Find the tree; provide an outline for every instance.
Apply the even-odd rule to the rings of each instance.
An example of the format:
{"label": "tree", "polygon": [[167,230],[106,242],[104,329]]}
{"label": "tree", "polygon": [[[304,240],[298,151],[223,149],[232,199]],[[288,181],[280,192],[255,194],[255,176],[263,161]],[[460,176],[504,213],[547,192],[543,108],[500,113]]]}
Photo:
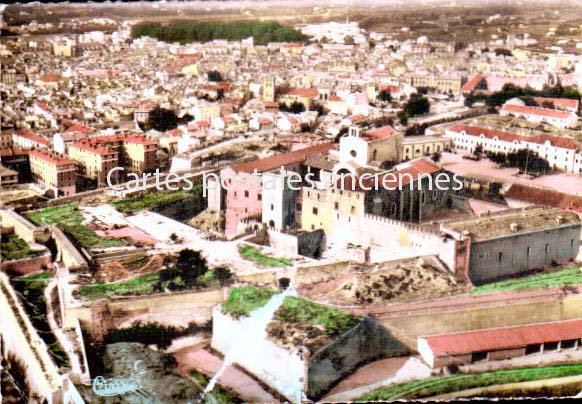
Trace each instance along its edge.
{"label": "tree", "polygon": [[233,278],[233,274],[228,268],[222,267],[218,267],[213,270],[214,276],[217,279],[221,286],[224,286],[232,282]]}
{"label": "tree", "polygon": [[147,122],[142,125],[142,130],[146,131],[152,129],[154,129],[161,132],[165,132],[169,130],[175,129],[179,123],[179,119],[174,111],[158,107],[151,111],[150,111]]}
{"label": "tree", "polygon": [[496,48],[494,51],[497,57],[498,56],[513,56],[512,52],[510,50],[503,48]]}
{"label": "tree", "polygon": [[304,104],[300,102],[296,101],[294,101],[290,106],[289,108],[290,112],[297,114],[305,111],[306,110]]}
{"label": "tree", "polygon": [[481,143],[477,144],[477,145],[473,151],[473,155],[478,159],[481,159],[481,157],[483,153],[483,147]]}
{"label": "tree", "polygon": [[182,279],[187,287],[191,287],[195,285],[197,278],[205,274],[208,270],[206,259],[201,255],[200,251],[196,251],[189,249],[180,250],[176,263],[176,268],[179,272]]}
{"label": "tree", "polygon": [[219,82],[223,81],[222,75],[219,71],[213,70],[208,72],[208,81],[213,82]]}
{"label": "tree", "polygon": [[389,91],[385,90],[382,90],[378,95],[378,99],[381,101],[385,103],[392,101],[392,97]]}
{"label": "tree", "polygon": [[415,94],[411,96],[411,97],[405,105],[403,109],[407,116],[408,117],[413,117],[419,115],[427,114],[430,110],[430,103],[428,99],[419,94]]}
{"label": "tree", "polygon": [[438,163],[440,161],[441,157],[441,152],[436,152],[432,154],[431,158],[433,161]]}

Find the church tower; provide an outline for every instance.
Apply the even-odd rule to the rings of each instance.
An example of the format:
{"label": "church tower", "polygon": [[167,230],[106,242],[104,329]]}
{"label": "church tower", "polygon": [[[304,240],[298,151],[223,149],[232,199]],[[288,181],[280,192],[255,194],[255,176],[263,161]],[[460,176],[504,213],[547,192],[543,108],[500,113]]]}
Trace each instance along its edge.
{"label": "church tower", "polygon": [[275,100],[275,81],[274,77],[269,77],[263,80],[263,93],[262,98],[264,102],[274,102]]}

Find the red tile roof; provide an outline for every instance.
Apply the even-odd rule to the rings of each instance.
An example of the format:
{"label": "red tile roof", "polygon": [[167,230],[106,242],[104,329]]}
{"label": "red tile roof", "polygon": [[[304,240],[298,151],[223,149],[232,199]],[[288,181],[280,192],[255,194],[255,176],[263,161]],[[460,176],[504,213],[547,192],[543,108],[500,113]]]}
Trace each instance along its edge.
{"label": "red tile roof", "polygon": [[509,104],[503,105],[502,111],[506,111],[510,113],[533,115],[541,116],[551,118],[562,119],[566,119],[570,117],[573,113],[564,111],[557,110],[538,107],[525,106],[519,105]]}
{"label": "red tile roof", "polygon": [[386,91],[391,94],[394,94],[400,92],[400,86],[390,85],[381,84],[379,87],[380,92],[385,91]]}
{"label": "red tile roof", "polygon": [[260,173],[280,168],[281,166],[285,166],[302,162],[309,156],[320,154],[325,154],[335,147],[333,143],[324,143],[307,147],[302,149],[284,153],[244,163],[233,165],[232,168],[235,172],[242,172],[253,173],[255,169]]}
{"label": "red tile roof", "polygon": [[290,88],[286,93],[286,94],[307,98],[312,98],[317,96],[318,92],[317,88],[302,88],[299,87],[295,88]]}
{"label": "red tile roof", "polygon": [[575,99],[558,98],[544,97],[533,97],[534,101],[542,106],[546,102],[553,104],[555,108],[562,109],[572,109],[577,110],[579,105],[579,101]]}
{"label": "red tile roof", "polygon": [[483,127],[460,124],[455,124],[448,130],[459,133],[463,131],[472,136],[480,136],[482,133],[486,138],[493,139],[497,137],[501,140],[508,142],[513,142],[513,141],[534,143],[539,144],[543,144],[548,140],[552,146],[562,148],[577,150],[579,145],[572,139],[556,136],[541,134],[530,136],[524,136],[498,130]]}
{"label": "red tile roof", "polygon": [[[378,182],[379,186],[391,189],[401,188],[408,184],[412,181],[416,182],[422,174],[432,174],[440,170],[439,166],[433,162],[425,159],[421,159],[412,162],[411,164],[403,168],[392,171],[381,175]],[[370,179],[365,181],[365,185],[368,187],[375,185],[375,178]],[[387,178],[386,182],[383,178]]]}
{"label": "red tile roof", "polygon": [[80,142],[72,145],[71,147],[90,152],[95,154],[104,155],[115,154],[115,152],[105,147],[99,146],[95,144],[93,144]]}
{"label": "red tile roof", "polygon": [[382,127],[365,132],[361,137],[367,140],[374,140],[386,138],[391,137],[399,133],[394,129],[394,128],[389,125]]}
{"label": "red tile roof", "polygon": [[29,140],[30,140],[36,143],[46,145],[44,146],[49,146],[50,144],[49,140],[48,140],[42,136],[34,133],[27,130],[20,130],[12,134]]}
{"label": "red tile roof", "polygon": [[476,74],[464,84],[461,89],[462,92],[471,92],[475,90],[475,89],[483,79],[482,75]]}
{"label": "red tile roof", "polygon": [[40,150],[32,150],[29,155],[34,156],[47,162],[60,166],[67,165],[71,165],[75,163],[72,160],[50,153]]}
{"label": "red tile roof", "polygon": [[88,127],[84,125],[78,124],[72,124],[74,125],[69,126],[66,131],[69,132],[76,132],[86,134],[93,132],[93,129]]}
{"label": "red tile roof", "polygon": [[506,198],[523,201],[538,205],[549,206],[572,210],[579,213],[582,213],[582,196],[577,196],[565,193],[559,192],[553,189],[546,189],[515,183],[502,195]]}
{"label": "red tile roof", "polygon": [[125,139],[125,143],[138,144],[147,145],[151,146],[157,144],[154,140],[146,138],[147,137],[143,136],[128,135]]}
{"label": "red tile roof", "polygon": [[582,337],[582,318],[572,320],[499,328],[419,337],[425,339],[436,357],[467,354],[474,352],[499,350],[525,347],[526,345],[575,339]]}
{"label": "red tile roof", "polygon": [[58,82],[61,78],[61,76],[54,74],[48,74],[39,78],[40,81],[47,82]]}

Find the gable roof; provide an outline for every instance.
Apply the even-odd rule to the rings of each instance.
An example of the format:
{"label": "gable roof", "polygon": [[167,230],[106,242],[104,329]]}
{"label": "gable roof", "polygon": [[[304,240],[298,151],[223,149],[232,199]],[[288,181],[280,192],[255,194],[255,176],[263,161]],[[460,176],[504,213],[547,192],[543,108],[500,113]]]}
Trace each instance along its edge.
{"label": "gable roof", "polygon": [[566,138],[564,137],[541,134],[529,136],[524,136],[503,131],[484,127],[461,124],[455,124],[448,129],[451,131],[459,133],[463,131],[472,136],[478,136],[482,135],[487,138],[492,139],[496,137],[501,140],[508,142],[512,142],[516,141],[521,142],[526,142],[540,144],[544,144],[547,140],[552,146],[562,148],[574,150],[578,150],[578,144],[572,139]]}
{"label": "gable roof", "polygon": [[275,155],[265,158],[243,163],[233,165],[232,168],[235,172],[242,172],[253,173],[255,169],[260,173],[265,172],[285,166],[299,163],[305,161],[310,156],[320,154],[324,154],[336,147],[331,143],[324,143],[311,146],[301,149]]}
{"label": "gable roof", "polygon": [[566,321],[532,324],[520,326],[497,328],[420,337],[419,338],[426,340],[433,353],[437,357],[442,356],[468,354],[474,352],[489,351],[525,347],[526,345],[575,339],[582,337],[582,319],[575,319]]}
{"label": "gable roof", "polygon": [[533,115],[541,116],[549,118],[562,119],[566,119],[572,116],[574,114],[571,112],[563,111],[552,109],[537,107],[525,106],[513,104],[505,104],[502,109],[502,111],[506,111],[511,113],[515,113]]}

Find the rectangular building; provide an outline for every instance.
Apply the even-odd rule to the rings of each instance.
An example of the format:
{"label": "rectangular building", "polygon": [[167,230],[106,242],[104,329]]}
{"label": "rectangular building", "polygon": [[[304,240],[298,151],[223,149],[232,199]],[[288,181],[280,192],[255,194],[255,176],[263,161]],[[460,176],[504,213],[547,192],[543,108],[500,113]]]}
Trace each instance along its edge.
{"label": "rectangular building", "polygon": [[45,187],[50,189],[54,192],[54,196],[66,196],[75,194],[76,190],[76,174],[77,170],[74,161],[43,150],[36,150],[30,152],[29,157],[31,173],[34,181],[39,183]]}
{"label": "rectangular building", "polygon": [[436,368],[454,365],[465,365],[481,361],[500,360],[549,352],[579,349],[582,344],[582,319],[569,320],[535,324],[452,333],[419,337],[417,341],[418,351],[426,363],[431,367]]}

